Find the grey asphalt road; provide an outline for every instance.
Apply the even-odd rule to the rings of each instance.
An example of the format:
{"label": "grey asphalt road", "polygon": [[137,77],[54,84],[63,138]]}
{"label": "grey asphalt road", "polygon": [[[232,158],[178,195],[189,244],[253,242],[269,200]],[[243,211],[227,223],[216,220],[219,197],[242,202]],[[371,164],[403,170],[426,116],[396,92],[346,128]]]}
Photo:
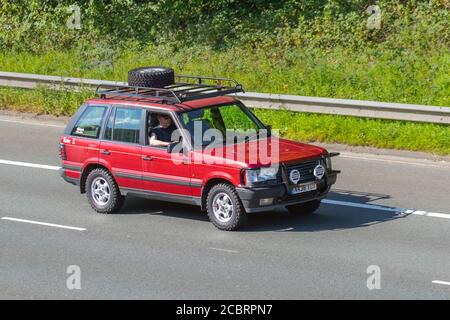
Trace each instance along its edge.
{"label": "grey asphalt road", "polygon": [[[93,212],[84,195],[80,195],[77,188],[62,181],[57,171],[4,164],[0,162],[0,216],[77,227],[87,229],[81,231],[0,219],[0,299],[297,299],[450,299],[450,289],[450,253],[450,167],[447,163],[352,154],[345,154],[335,160],[334,167],[343,171],[328,199],[336,202],[323,204],[315,215],[299,217],[280,211],[252,215],[246,227],[241,232],[221,232],[195,207],[127,197],[125,208],[118,214],[106,216]],[[7,121],[0,120],[0,159],[58,166],[58,138],[63,129],[59,127]],[[79,266],[81,273],[81,289],[68,290],[68,266]],[[379,267],[381,288],[370,290],[367,285],[369,265]],[[391,208],[410,209],[422,214],[404,214]],[[369,205],[383,206],[387,210],[379,210]]]}

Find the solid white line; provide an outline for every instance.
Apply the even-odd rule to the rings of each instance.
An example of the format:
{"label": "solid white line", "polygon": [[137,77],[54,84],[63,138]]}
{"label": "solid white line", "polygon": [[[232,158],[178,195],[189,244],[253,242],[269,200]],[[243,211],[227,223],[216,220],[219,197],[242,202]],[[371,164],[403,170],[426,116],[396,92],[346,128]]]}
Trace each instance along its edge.
{"label": "solid white line", "polygon": [[41,123],[37,123],[33,121],[25,122],[24,121],[12,120],[0,119],[1,122],[16,123],[28,125],[44,126],[49,127],[61,128],[65,128],[65,126],[49,124]]}
{"label": "solid white line", "polygon": [[364,204],[351,202],[343,201],[332,200],[328,199],[325,199],[321,201],[323,203],[337,205],[345,206],[362,208],[367,209],[383,211],[396,212],[403,212],[406,210],[401,208],[397,208],[385,207],[376,205],[368,204]]}
{"label": "solid white line", "polygon": [[26,223],[40,225],[54,227],[60,228],[73,230],[80,231],[84,231],[87,229],[83,228],[74,227],[63,225],[54,224],[41,222],[29,220],[20,219],[8,217],[3,217],[0,219],[10,221]]}
{"label": "solid white line", "polygon": [[323,203],[337,205],[353,207],[382,211],[393,212],[409,215],[409,214],[416,215],[439,218],[450,219],[450,214],[430,212],[425,211],[421,210],[417,210],[398,208],[379,206],[380,205],[365,204],[350,202],[325,199],[321,202]]}
{"label": "solid white line", "polygon": [[[409,214],[440,218],[450,219],[450,214],[422,211],[424,210],[416,210],[400,208],[396,208],[388,207],[377,205],[369,204],[365,204],[343,201],[332,200],[328,199],[323,199],[322,203],[360,208],[383,211],[394,212],[405,214]],[[19,166],[35,168],[50,170],[54,170],[56,171],[60,169],[60,167],[23,162],[4,160],[0,159],[0,164],[12,165]]]}
{"label": "solid white line", "polygon": [[450,214],[439,213],[422,211],[423,210],[407,210],[403,213],[408,214],[419,215],[423,216],[434,217],[439,218],[450,219]]}
{"label": "solid white line", "polygon": [[59,170],[60,167],[56,166],[54,166],[44,165],[31,163],[14,161],[0,159],[0,164],[12,165],[26,167],[36,168],[50,170]]}
{"label": "solid white line", "polygon": [[437,280],[433,280],[435,281],[431,281],[433,282],[431,283],[443,285],[447,285],[450,286],[450,282],[443,281]]}
{"label": "solid white line", "polygon": [[274,230],[277,232],[281,232],[290,231],[294,229],[293,227],[289,227],[289,228],[280,229],[278,230]]}
{"label": "solid white line", "polygon": [[209,249],[213,250],[226,252],[231,253],[238,253],[238,251],[233,250],[225,249],[210,247]]}

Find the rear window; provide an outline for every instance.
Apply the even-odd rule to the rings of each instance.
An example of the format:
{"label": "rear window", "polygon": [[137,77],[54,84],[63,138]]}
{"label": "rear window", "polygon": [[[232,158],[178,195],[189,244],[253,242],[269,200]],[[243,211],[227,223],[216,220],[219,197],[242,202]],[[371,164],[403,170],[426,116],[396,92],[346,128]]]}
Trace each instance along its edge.
{"label": "rear window", "polygon": [[101,128],[101,124],[107,108],[104,106],[88,106],[81,116],[72,130],[71,135],[86,137],[93,138],[98,138],[100,133]]}

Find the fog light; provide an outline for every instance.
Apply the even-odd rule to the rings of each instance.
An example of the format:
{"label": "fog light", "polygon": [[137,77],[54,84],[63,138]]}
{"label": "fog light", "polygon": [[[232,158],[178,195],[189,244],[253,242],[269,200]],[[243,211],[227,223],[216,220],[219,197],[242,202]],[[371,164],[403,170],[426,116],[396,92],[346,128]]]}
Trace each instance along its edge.
{"label": "fog light", "polygon": [[273,202],[273,198],[262,198],[264,199],[260,199],[259,204],[260,206],[271,205]]}

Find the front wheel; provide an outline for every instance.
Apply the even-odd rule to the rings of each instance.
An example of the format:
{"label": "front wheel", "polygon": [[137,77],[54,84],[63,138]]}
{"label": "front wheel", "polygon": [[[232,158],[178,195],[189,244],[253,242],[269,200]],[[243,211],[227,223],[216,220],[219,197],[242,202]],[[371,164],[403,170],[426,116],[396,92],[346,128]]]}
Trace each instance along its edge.
{"label": "front wheel", "polygon": [[122,206],[125,198],[120,193],[120,191],[112,175],[106,169],[98,168],[91,171],[87,177],[86,182],[86,191],[89,203],[94,210],[100,213],[104,213],[105,214],[117,212]]}
{"label": "front wheel", "polygon": [[210,221],[219,229],[229,231],[234,231],[240,228],[244,224],[247,219],[247,215],[238,195],[233,186],[225,183],[221,183],[212,187],[207,196],[207,211]]}
{"label": "front wheel", "polygon": [[309,202],[288,206],[286,207],[290,213],[302,215],[306,215],[314,213],[320,206],[321,202],[320,200],[314,200]]}

